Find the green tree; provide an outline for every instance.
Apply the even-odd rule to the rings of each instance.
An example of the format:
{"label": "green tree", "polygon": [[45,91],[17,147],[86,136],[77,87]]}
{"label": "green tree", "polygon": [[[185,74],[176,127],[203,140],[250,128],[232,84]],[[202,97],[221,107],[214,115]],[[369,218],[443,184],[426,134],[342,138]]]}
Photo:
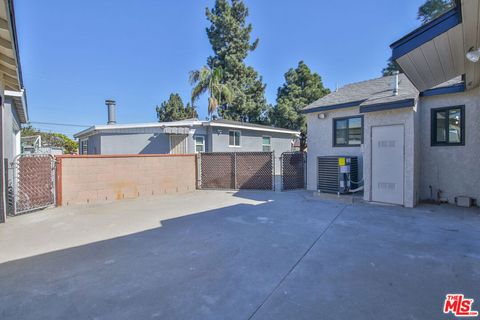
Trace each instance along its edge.
{"label": "green tree", "polygon": [[390,76],[394,74],[394,72],[399,71],[397,64],[390,58],[387,65],[382,71],[383,76]]}
{"label": "green tree", "polygon": [[330,93],[329,89],[324,87],[321,77],[316,73],[312,73],[309,67],[301,60],[295,69],[291,68],[285,74],[285,83],[278,89],[276,103],[275,107],[271,110],[270,117],[273,123],[279,127],[295,130],[300,130],[301,134],[300,140],[301,150],[305,150],[306,146],[306,134],[307,130],[306,123],[306,118],[302,111],[304,107]]}
{"label": "green tree", "polygon": [[[428,23],[450,9],[454,6],[454,0],[427,0],[424,4],[419,7],[417,15],[417,19],[421,21],[423,25],[424,24]],[[394,71],[398,71],[398,67],[394,61],[390,58],[386,67],[382,71],[383,76],[387,76],[392,75]]]}
{"label": "green tree", "polygon": [[194,107],[192,107],[189,103],[185,106],[179,94],[175,93],[171,93],[167,101],[163,101],[161,105],[156,107],[157,117],[160,122],[165,122],[182,120],[192,118],[196,118],[198,115]]}
{"label": "green tree", "polygon": [[454,0],[427,0],[423,5],[419,7],[417,15],[417,19],[421,21],[423,25],[424,24],[428,23],[450,9],[454,7]]}
{"label": "green tree", "polygon": [[258,45],[259,39],[251,40],[252,25],[247,23],[248,9],[242,0],[216,0],[213,9],[206,8],[206,16],[211,25],[206,30],[214,54],[207,59],[207,65],[213,70],[221,67],[222,72],[221,82],[231,88],[233,95],[231,103],[220,103],[221,108],[217,109],[220,116],[226,119],[237,120],[255,123],[263,123],[266,119],[268,105],[265,98],[265,86],[262,79],[253,67],[246,65],[244,61],[250,52],[254,51]]}
{"label": "green tree", "polygon": [[78,143],[65,135],[60,133],[43,132],[30,126],[28,126],[21,129],[21,137],[36,136],[41,136],[42,146],[45,147],[57,147],[63,149],[64,153],[69,154],[78,152]]}
{"label": "green tree", "polygon": [[208,104],[208,114],[211,115],[215,113],[220,105],[226,105],[232,102],[233,92],[229,85],[221,82],[222,81],[223,73],[221,68],[212,69],[205,65],[203,68],[197,71],[190,71],[190,83],[195,87],[192,89],[191,100],[193,105],[203,93],[207,92],[209,93]]}

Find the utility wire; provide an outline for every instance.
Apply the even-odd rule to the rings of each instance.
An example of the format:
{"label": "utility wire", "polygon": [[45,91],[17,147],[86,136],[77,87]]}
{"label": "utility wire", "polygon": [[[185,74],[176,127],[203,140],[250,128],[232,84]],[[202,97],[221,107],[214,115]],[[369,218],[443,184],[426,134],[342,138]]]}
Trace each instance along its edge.
{"label": "utility wire", "polygon": [[58,123],[42,122],[36,122],[32,121],[28,123],[30,124],[34,124],[47,125],[61,126],[78,127],[92,127],[88,125],[72,124]]}

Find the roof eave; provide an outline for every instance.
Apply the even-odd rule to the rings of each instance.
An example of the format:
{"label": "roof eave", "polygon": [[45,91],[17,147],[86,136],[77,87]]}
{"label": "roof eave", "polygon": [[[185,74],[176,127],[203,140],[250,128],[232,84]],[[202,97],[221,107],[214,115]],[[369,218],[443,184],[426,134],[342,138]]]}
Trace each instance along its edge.
{"label": "roof eave", "polygon": [[433,39],[454,27],[462,22],[461,4],[460,1],[456,1],[457,3],[455,7],[433,20],[423,25],[409,33],[400,39],[391,44],[390,47],[392,50],[392,59],[395,60],[397,59],[425,43]]}
{"label": "roof eave", "polygon": [[24,124],[28,123],[29,120],[28,115],[28,110],[26,97],[26,93],[24,89],[18,91],[4,90],[4,96],[7,97],[11,97],[14,102],[15,107],[21,123]]}
{"label": "roof eave", "polygon": [[236,129],[242,129],[255,131],[274,132],[279,133],[283,133],[295,135],[299,135],[300,133],[299,131],[277,128],[272,127],[272,128],[251,127],[247,126],[232,124],[220,123],[210,122],[206,122],[202,125],[206,126],[215,127],[231,128]]}
{"label": "roof eave", "polygon": [[365,113],[382,111],[386,111],[398,109],[408,108],[412,107],[413,108],[416,104],[416,99],[412,98],[402,100],[385,103],[373,104],[368,105],[360,106],[360,113]]}
{"label": "roof eave", "polygon": [[362,102],[367,101],[365,99],[343,103],[323,106],[313,107],[306,109],[302,110],[302,113],[306,114],[332,110],[348,108],[356,107],[360,106]]}
{"label": "roof eave", "polygon": [[420,93],[420,96],[425,97],[431,96],[448,94],[459,93],[464,92],[466,89],[465,83],[459,83],[454,85],[436,88],[429,89]]}
{"label": "roof eave", "polygon": [[88,128],[73,135],[74,138],[79,139],[92,134],[96,131],[96,126],[91,126],[93,127]]}

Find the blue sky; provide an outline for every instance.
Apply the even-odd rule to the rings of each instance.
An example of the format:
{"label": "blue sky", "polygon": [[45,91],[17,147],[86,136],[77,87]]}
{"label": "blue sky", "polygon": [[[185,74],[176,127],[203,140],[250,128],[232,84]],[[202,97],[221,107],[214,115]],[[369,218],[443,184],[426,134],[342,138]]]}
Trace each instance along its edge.
{"label": "blue sky", "polygon": [[[205,31],[208,23],[205,17],[205,7],[213,5],[214,0],[135,0],[90,0],[76,1],[54,0],[15,0],[16,12],[24,80],[27,91],[31,121],[79,124],[104,124],[106,120],[105,98],[117,99],[117,122],[122,123],[147,122],[156,121],[155,106],[168,98],[170,92],[178,92],[186,103],[189,99],[191,87],[188,82],[188,72],[204,65],[211,50]],[[389,44],[420,25],[415,13],[424,0],[381,1],[377,0],[345,0],[341,1],[299,0],[254,1],[245,0],[250,12],[249,20],[253,25],[253,36],[260,39],[259,47],[247,58],[247,64],[254,66],[267,85],[266,96],[269,103],[274,103],[277,89],[283,82],[285,72],[302,60],[321,76],[326,86],[334,90],[336,83],[341,85],[378,77],[390,54]],[[41,129],[71,134],[82,129],[49,125],[35,125]],[[206,115],[205,99],[199,102],[200,118]]]}

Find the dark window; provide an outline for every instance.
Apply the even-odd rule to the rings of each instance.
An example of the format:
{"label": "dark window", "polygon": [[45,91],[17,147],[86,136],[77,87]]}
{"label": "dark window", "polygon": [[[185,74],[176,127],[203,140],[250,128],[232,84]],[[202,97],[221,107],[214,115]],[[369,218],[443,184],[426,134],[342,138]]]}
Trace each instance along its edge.
{"label": "dark window", "polygon": [[464,106],[458,106],[456,107],[450,107],[446,108],[432,109],[431,114],[431,122],[432,126],[431,135],[431,142],[432,146],[459,145],[465,145],[465,123]]}
{"label": "dark window", "polygon": [[241,135],[240,131],[235,130],[231,130],[230,132],[229,130],[229,146],[232,147],[239,147],[240,145],[240,139]]}
{"label": "dark window", "polygon": [[341,118],[333,119],[333,144],[335,147],[350,146],[360,146],[363,142],[363,116],[354,116],[356,117]]}

